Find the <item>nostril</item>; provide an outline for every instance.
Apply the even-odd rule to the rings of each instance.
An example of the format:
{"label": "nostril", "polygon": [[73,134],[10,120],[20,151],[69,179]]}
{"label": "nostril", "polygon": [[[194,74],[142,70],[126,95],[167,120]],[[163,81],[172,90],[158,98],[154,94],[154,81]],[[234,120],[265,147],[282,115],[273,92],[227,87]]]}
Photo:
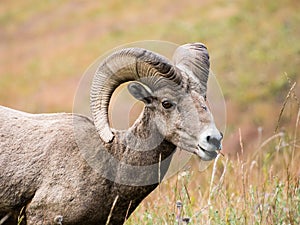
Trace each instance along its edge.
{"label": "nostril", "polygon": [[207,135],[206,139],[209,144],[213,145],[218,149],[222,148],[221,147],[221,141],[223,137],[223,134],[221,133],[220,132],[221,136],[222,137],[218,136],[220,137],[208,136]]}
{"label": "nostril", "polygon": [[206,138],[207,142],[210,142],[211,136],[207,136]]}

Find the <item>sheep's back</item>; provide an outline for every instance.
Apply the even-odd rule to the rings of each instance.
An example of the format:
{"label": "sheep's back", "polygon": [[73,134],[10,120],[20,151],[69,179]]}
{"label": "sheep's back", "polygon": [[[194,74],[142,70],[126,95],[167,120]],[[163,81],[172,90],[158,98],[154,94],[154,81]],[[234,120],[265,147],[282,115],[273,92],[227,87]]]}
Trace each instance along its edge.
{"label": "sheep's back", "polygon": [[[74,138],[73,130],[74,118],[80,123],[86,124],[93,128],[93,124],[89,119],[82,116],[67,113],[47,114],[30,114],[14,110],[0,106],[0,201],[0,209],[8,210],[19,205],[23,205],[33,197],[36,191],[42,183],[49,182],[59,182],[59,179],[65,179],[65,174],[67,170],[72,178],[83,175],[78,175],[78,169],[82,161],[81,156]],[[82,125],[83,128],[88,126]]]}

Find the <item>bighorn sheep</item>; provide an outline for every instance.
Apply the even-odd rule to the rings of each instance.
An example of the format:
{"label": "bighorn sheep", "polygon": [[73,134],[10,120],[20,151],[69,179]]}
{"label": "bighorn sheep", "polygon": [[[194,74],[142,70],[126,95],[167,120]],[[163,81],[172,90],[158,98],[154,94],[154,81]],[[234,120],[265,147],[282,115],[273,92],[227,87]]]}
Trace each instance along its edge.
{"label": "bighorn sheep", "polygon": [[[221,148],[222,134],[217,129],[206,103],[206,91],[210,64],[207,49],[201,42],[179,46],[173,55],[173,62],[162,56],[151,51],[139,48],[128,48],[117,51],[106,58],[99,66],[94,76],[90,94],[92,119],[81,115],[64,113],[50,114],[31,114],[14,110],[0,106],[0,216],[8,215],[9,217],[4,224],[16,224],[16,217],[23,207],[25,217],[22,222],[27,225],[46,224],[73,224],[83,225],[104,224],[109,220],[109,224],[122,224],[140,203],[158,184],[165,174],[176,147],[196,154],[203,160],[213,160]],[[109,127],[108,106],[113,92],[120,84],[130,81],[128,89],[133,96],[145,104],[144,110],[133,126],[126,130],[116,130]],[[127,170],[131,165],[135,170]],[[135,179],[145,183],[135,183]]]}

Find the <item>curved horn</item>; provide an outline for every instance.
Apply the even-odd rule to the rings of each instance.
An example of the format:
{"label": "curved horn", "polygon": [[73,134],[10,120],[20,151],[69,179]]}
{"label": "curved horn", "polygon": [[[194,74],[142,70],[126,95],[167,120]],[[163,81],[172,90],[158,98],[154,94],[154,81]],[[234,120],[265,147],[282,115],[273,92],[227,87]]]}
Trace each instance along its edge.
{"label": "curved horn", "polygon": [[158,77],[156,78],[164,77],[178,84],[181,84],[181,76],[177,74],[175,68],[167,58],[147,50],[139,48],[128,48],[116,52],[109,56],[101,63],[96,72],[93,79],[90,95],[91,112],[93,117],[95,126],[102,140],[106,142],[110,142],[113,140],[114,136],[109,125],[108,112],[109,101],[115,89],[121,84],[125,82],[136,80],[146,77]]}
{"label": "curved horn", "polygon": [[173,56],[173,61],[175,66],[186,73],[190,77],[196,81],[201,86],[195,88],[200,91],[200,94],[204,96],[206,95],[207,85],[208,78],[210,65],[209,56],[207,49],[205,45],[201,43],[194,43],[190,44],[186,44],[181,46],[177,48]]}

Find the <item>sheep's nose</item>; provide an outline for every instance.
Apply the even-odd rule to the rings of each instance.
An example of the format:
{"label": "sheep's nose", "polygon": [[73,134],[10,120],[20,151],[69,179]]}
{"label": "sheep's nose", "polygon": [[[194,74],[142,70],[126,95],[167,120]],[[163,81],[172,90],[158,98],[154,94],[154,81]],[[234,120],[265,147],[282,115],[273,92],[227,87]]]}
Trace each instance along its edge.
{"label": "sheep's nose", "polygon": [[215,135],[207,136],[206,139],[208,143],[216,147],[218,149],[216,150],[221,150],[222,146],[221,142],[223,138],[223,135],[221,131],[219,134],[220,135]]}

